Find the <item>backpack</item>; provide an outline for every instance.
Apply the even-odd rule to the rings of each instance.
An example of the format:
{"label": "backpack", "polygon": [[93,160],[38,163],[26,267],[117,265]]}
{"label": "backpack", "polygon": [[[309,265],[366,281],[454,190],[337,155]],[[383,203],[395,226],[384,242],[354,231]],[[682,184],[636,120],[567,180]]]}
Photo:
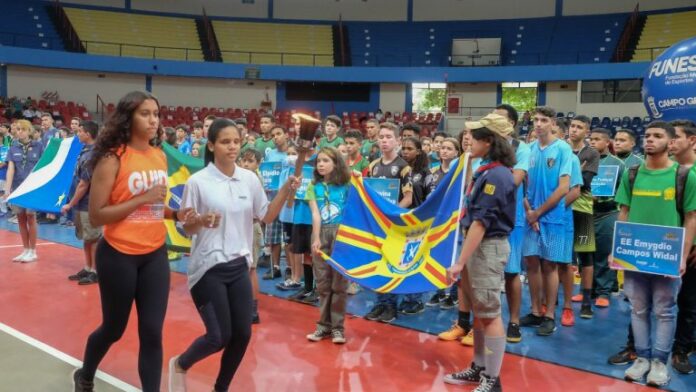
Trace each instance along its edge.
{"label": "backpack", "polygon": [[[683,224],[684,218],[684,212],[683,208],[684,194],[689,172],[691,167],[679,165],[676,173],[675,182],[675,198],[677,211]],[[629,168],[628,176],[629,186],[632,193],[640,165],[639,163],[638,165],[634,165]]]}

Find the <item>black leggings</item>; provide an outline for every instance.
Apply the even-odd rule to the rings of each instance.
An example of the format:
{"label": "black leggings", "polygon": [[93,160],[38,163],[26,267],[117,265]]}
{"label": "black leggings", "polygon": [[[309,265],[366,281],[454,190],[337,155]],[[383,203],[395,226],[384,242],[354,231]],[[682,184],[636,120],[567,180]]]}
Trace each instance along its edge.
{"label": "black leggings", "polygon": [[97,367],[113,343],[120,339],[127,325],[133,302],[135,300],[138,318],[138,328],[140,345],[138,367],[143,392],[160,391],[160,384],[163,352],[162,347],[162,329],[167,306],[170,281],[170,272],[165,245],[155,251],[144,255],[129,255],[119,252],[102,238],[97,244],[96,255],[96,266],[98,274],[103,318],[102,324],[89,336],[85,351],[82,377],[86,380],[93,380]]}
{"label": "black leggings", "polygon": [[242,360],[251,337],[252,309],[252,291],[246,259],[242,257],[231,261],[216,265],[207,271],[203,276],[191,289],[191,295],[206,328],[206,334],[197,338],[185,352],[178,358],[178,364],[182,369],[187,370],[197,362],[223,349],[220,368],[215,385],[215,391],[227,391],[234,375]]}

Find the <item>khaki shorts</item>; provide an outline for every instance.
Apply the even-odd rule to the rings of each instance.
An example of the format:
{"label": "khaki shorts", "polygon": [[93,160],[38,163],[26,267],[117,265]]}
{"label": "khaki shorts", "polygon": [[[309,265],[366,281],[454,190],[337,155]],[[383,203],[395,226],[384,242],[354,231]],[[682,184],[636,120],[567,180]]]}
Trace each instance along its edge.
{"label": "khaki shorts", "polygon": [[101,227],[97,228],[92,226],[89,219],[89,215],[87,211],[79,211],[75,210],[74,214],[75,234],[78,239],[88,242],[94,242],[98,240],[102,235],[102,231]]}
{"label": "khaki shorts", "polygon": [[263,244],[262,245],[263,237],[263,231],[259,222],[254,222],[253,227],[253,240],[252,259],[251,268],[256,268],[258,263],[258,259],[260,255]]}
{"label": "khaki shorts", "polygon": [[36,211],[34,210],[24,208],[16,205],[10,204],[10,208],[13,213],[16,214],[20,214],[25,213],[29,215],[36,215]]}
{"label": "khaki shorts", "polygon": [[495,238],[484,238],[480,245],[474,252],[467,265],[470,285],[471,289],[472,305],[475,317],[486,318],[494,318],[501,315],[501,287],[504,282],[504,272],[510,253],[510,247],[507,237],[499,237]]}

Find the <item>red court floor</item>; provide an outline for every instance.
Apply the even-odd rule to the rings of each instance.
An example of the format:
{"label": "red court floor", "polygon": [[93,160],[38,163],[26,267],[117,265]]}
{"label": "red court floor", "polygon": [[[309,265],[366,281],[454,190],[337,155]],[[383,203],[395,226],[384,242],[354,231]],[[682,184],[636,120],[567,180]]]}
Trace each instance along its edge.
{"label": "red court floor", "polygon": [[[245,358],[230,390],[249,391],[470,391],[473,387],[446,386],[442,381],[443,375],[471,362],[472,350],[455,343],[439,342],[434,336],[398,327],[352,318],[346,321],[347,345],[335,346],[329,341],[309,344],[304,336],[312,331],[318,312],[316,308],[262,295],[260,299],[261,325],[254,326],[253,337]],[[10,246],[21,243],[17,234],[0,230],[0,321],[71,356],[82,359],[86,337],[100,322],[98,286],[79,286],[67,280],[67,276],[77,271],[82,263],[82,250],[65,245],[47,243],[38,247],[39,262],[31,264],[12,263],[10,259],[22,249]],[[506,355],[502,375],[505,391],[636,391],[644,388],[618,380],[513,355]],[[184,275],[173,273],[169,305],[164,332],[165,368],[163,372],[163,390],[166,390],[166,364],[169,357],[180,352],[204,330],[188,293]],[[140,386],[137,371],[137,334],[135,313],[122,340],[114,345],[99,368],[131,385]],[[215,356],[198,364],[189,371],[189,391],[211,391],[219,357]]]}

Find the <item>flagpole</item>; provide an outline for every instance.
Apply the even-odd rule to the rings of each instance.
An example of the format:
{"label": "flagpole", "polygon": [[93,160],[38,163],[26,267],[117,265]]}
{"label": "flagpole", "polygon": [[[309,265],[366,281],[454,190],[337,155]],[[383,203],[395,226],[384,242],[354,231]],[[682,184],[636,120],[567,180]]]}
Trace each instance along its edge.
{"label": "flagpole", "polygon": [[[460,159],[464,162],[465,168],[465,176],[462,182],[460,190],[460,195],[459,208],[460,214],[459,219],[457,223],[460,227],[459,223],[463,217],[461,213],[464,203],[466,186],[467,182],[471,180],[472,173],[471,168],[471,158],[470,153],[466,152]],[[454,242],[455,246],[453,250],[452,255],[450,266],[454,265],[457,261],[458,255],[456,251],[459,240],[461,230],[459,226],[455,233],[455,240]]]}

